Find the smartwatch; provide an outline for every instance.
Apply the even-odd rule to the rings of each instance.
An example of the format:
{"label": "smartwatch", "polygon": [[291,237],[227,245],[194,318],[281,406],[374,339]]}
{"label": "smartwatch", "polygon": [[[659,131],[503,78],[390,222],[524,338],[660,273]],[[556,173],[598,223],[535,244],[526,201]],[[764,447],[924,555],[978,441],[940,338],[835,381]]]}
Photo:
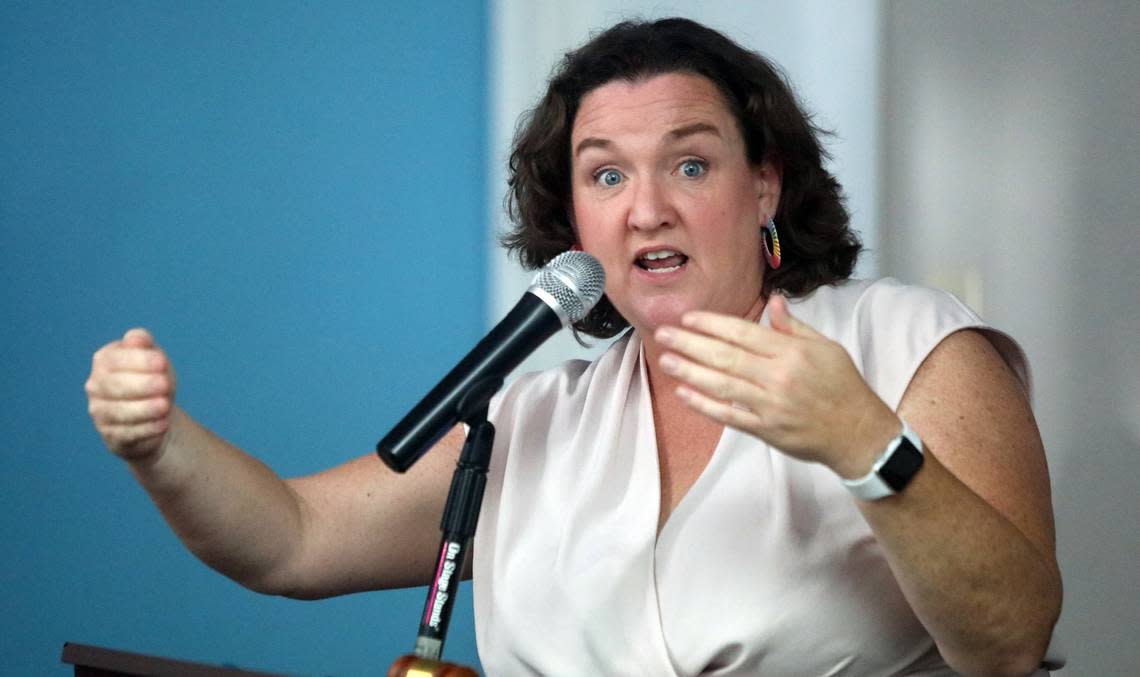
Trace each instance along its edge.
{"label": "smartwatch", "polygon": [[899,493],[908,485],[922,466],[924,459],[922,441],[901,417],[902,432],[888,444],[885,450],[874,463],[870,471],[863,477],[851,480],[843,479],[843,483],[849,491],[858,498],[867,501],[876,500]]}

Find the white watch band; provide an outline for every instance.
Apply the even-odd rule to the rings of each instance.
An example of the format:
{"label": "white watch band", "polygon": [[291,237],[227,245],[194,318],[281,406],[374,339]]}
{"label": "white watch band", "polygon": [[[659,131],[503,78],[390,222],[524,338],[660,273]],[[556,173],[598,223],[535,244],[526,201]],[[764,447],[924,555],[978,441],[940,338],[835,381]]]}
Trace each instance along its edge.
{"label": "white watch band", "polygon": [[873,501],[898,493],[888,485],[880,475],[880,469],[886,464],[897,449],[904,437],[921,453],[923,449],[920,438],[900,416],[902,430],[899,435],[891,440],[884,451],[875,461],[870,471],[863,477],[851,480],[842,479],[843,484],[853,495],[862,500]]}

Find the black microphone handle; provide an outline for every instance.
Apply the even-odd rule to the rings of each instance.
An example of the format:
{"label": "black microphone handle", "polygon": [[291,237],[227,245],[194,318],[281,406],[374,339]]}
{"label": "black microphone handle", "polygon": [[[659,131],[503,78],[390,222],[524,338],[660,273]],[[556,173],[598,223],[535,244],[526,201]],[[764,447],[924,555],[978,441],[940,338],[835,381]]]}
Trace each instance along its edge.
{"label": "black microphone handle", "polygon": [[[559,316],[545,301],[528,291],[508,314],[376,445],[377,453],[391,469],[403,473],[448,432],[463,419],[463,412],[482,408],[498,388],[503,378],[562,326]],[[463,400],[477,395],[481,401]]]}

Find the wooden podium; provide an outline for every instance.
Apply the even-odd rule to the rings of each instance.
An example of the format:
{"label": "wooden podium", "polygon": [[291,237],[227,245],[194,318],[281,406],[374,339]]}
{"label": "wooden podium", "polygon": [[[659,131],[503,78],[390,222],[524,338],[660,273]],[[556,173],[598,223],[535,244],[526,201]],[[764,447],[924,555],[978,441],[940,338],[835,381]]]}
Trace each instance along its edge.
{"label": "wooden podium", "polygon": [[63,663],[73,665],[75,677],[288,677],[284,675],[203,664],[67,642],[63,646],[61,659]]}

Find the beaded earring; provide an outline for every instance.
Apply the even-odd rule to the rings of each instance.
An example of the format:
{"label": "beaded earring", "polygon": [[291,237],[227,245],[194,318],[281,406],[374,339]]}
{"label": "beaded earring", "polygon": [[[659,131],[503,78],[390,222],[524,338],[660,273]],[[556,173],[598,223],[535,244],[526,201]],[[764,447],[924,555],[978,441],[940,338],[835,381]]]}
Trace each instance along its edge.
{"label": "beaded earring", "polygon": [[[769,217],[766,224],[762,228],[762,244],[764,256],[770,268],[774,270],[779,268],[781,263],[781,252],[776,225],[773,218]],[[769,238],[772,242],[769,246]]]}

